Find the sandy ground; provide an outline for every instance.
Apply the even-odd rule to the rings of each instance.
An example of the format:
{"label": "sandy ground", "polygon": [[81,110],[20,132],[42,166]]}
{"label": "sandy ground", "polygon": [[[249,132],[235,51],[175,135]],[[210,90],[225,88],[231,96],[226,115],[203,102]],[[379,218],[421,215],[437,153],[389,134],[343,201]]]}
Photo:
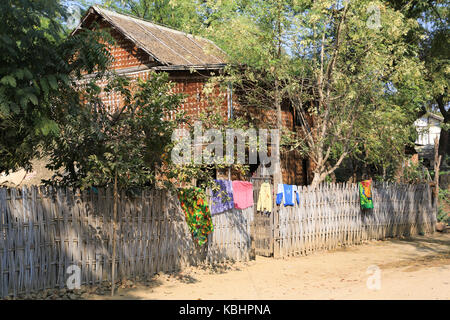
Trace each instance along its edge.
{"label": "sandy ground", "polygon": [[32,165],[32,172],[27,172],[23,169],[17,170],[19,171],[12,172],[7,175],[4,173],[0,173],[0,186],[12,187],[16,188],[24,186],[40,185],[42,179],[51,179],[54,173],[54,172],[49,170],[44,166],[48,163],[46,159],[35,159],[31,161]]}
{"label": "sandy ground", "polygon": [[[377,241],[358,246],[343,248],[336,251],[320,252],[313,255],[283,259],[266,258],[257,256],[256,260],[245,263],[239,263],[227,267],[211,269],[207,268],[191,268],[180,273],[169,275],[156,275],[149,283],[130,289],[119,289],[114,297],[92,295],[90,299],[211,299],[332,299],[450,299],[450,234],[435,233],[431,236],[420,236],[407,240],[393,240]],[[369,289],[367,283],[369,276],[372,280],[375,276],[373,272],[368,273],[368,266],[377,265],[380,271],[380,290]]]}

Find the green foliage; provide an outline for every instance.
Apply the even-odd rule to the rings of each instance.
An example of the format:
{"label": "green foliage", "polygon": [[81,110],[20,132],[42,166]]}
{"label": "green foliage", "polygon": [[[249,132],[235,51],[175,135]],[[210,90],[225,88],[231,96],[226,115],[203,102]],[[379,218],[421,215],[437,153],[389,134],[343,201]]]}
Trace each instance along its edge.
{"label": "green foliage", "polygon": [[[275,109],[280,99],[288,103],[303,117],[294,133],[285,129],[282,139],[282,148],[297,150],[313,159],[318,179],[326,179],[347,157],[386,171],[404,162],[406,146],[412,146],[416,135],[412,123],[425,106],[438,104],[448,126],[449,49],[448,42],[448,7],[442,0],[342,1],[280,0],[274,1],[252,0],[191,0],[103,0],[102,5],[184,31],[209,37],[227,52],[230,64],[220,81],[231,82],[241,98],[240,103],[244,110],[254,107],[264,110]],[[161,174],[185,182],[195,176],[205,180],[212,169],[195,166],[174,167],[167,158],[171,147],[169,136],[180,119],[161,120],[180,103],[180,97],[167,93],[170,86],[164,76],[154,76],[153,80],[136,84],[135,91],[129,90],[127,79],[111,78],[107,90],[120,92],[127,103],[119,113],[109,114],[97,97],[101,90],[95,81],[104,77],[104,72],[111,60],[104,41],[111,41],[106,34],[85,30],[76,36],[66,38],[61,23],[66,14],[57,0],[5,0],[0,3],[0,50],[0,172],[21,167],[29,168],[29,160],[36,155],[41,147],[52,156],[51,169],[66,169],[70,174],[62,178],[62,183],[82,186],[110,184],[115,172],[119,172],[122,186],[131,186],[155,182]],[[224,123],[214,111],[206,116],[210,123],[222,127],[248,128],[249,123],[260,126],[273,126],[273,122],[256,123],[253,115],[247,114],[246,123],[240,118]],[[381,29],[371,29],[367,27],[369,4],[380,7]],[[406,174],[408,181],[418,180],[416,169]],[[83,74],[98,72],[96,77],[79,82]],[[433,26],[427,29],[417,22],[420,17]]]}
{"label": "green foliage", "polygon": [[[315,172],[321,181],[350,156],[369,165],[385,167],[401,163],[405,155],[405,146],[414,144],[415,136],[413,123],[424,102],[429,98],[424,77],[424,64],[418,59],[419,47],[410,45],[404,36],[417,27],[417,22],[388,7],[382,2],[363,0],[347,2],[322,0],[318,1],[239,1],[233,5],[226,1],[219,4],[225,7],[220,18],[204,31],[228,53],[233,64],[229,69],[230,79],[245,97],[245,107],[274,108],[277,94],[281,91],[282,100],[289,102],[302,119],[297,132],[285,134],[282,145],[290,149],[297,149],[315,162]],[[370,17],[367,9],[369,5],[377,5],[381,12],[381,29],[369,29],[366,22]],[[308,120],[314,119],[312,126]]]}
{"label": "green foliage", "polygon": [[55,121],[59,114],[69,112],[78,102],[78,95],[75,82],[84,72],[100,71],[105,69],[110,60],[105,44],[99,41],[100,34],[86,31],[76,37],[64,38],[61,22],[66,16],[58,0],[24,0],[18,1],[6,0],[0,2],[0,17],[2,22],[0,29],[0,108],[0,172],[16,169],[20,167],[30,168],[30,159],[38,155],[39,146],[45,137],[58,134],[58,126]]}
{"label": "green foliage", "polygon": [[114,181],[114,177],[117,171],[119,188],[123,189],[154,185],[159,178],[169,182],[165,177],[170,164],[169,159],[172,131],[183,121],[180,116],[170,120],[170,113],[178,109],[183,98],[181,94],[171,94],[172,84],[168,80],[168,75],[164,73],[158,74],[152,73],[147,81],[140,80],[136,83],[130,83],[127,79],[120,77],[111,77],[105,89],[107,93],[117,92],[123,97],[124,105],[113,112],[108,111],[106,106],[100,100],[96,91],[85,97],[86,101],[77,113],[70,114],[60,119],[60,134],[49,141],[47,151],[51,161],[49,168],[53,170],[67,169],[69,175],[59,174],[59,183],[84,188],[92,186],[111,186]]}
{"label": "green foliage", "polygon": [[[223,109],[224,104],[223,95],[214,95],[219,90],[223,91],[226,90],[226,85],[217,82],[218,78],[212,78],[205,88],[203,93],[208,101],[208,106],[200,112],[200,114],[194,119],[191,117],[185,117],[186,124],[186,128],[193,137],[195,120],[202,124],[202,130],[215,129],[221,133],[223,140],[218,142],[224,146],[224,155],[225,157],[226,135],[226,129],[240,129],[245,130],[249,128],[247,122],[243,119],[239,117],[228,119],[224,113],[217,111]],[[247,174],[249,170],[249,166],[244,164],[237,164],[229,165],[221,161],[217,161],[211,164],[195,164],[193,156],[190,164],[176,165],[170,165],[170,177],[175,181],[179,183],[185,182],[189,183],[194,179],[198,180],[196,185],[204,189],[209,187],[219,192],[220,189],[213,180],[217,177],[212,172],[225,172],[226,169],[230,169],[234,173]],[[203,141],[205,146],[212,142],[217,143],[213,138],[209,141]],[[245,141],[246,150],[248,150],[249,140]],[[206,154],[208,150],[205,147],[201,150]],[[209,153],[214,158],[214,152]]]}
{"label": "green foliage", "polygon": [[[319,1],[291,1],[287,0],[269,1],[256,0],[248,1],[213,1],[189,2],[190,10],[187,14],[185,1],[161,1],[138,0],[134,1],[104,1],[105,5],[180,29],[209,37],[228,53],[231,64],[222,80],[232,82],[240,96],[240,103],[244,110],[254,107],[267,110],[276,109],[277,97],[289,102],[305,119],[314,118],[315,126],[326,130],[314,131],[304,119],[296,133],[284,130],[281,143],[282,147],[289,150],[295,149],[312,158],[316,165],[316,171],[323,179],[347,157],[384,171],[400,165],[405,160],[405,146],[413,147],[416,135],[413,123],[422,106],[430,97],[425,75],[425,65],[419,60],[420,48],[417,43],[419,26],[415,17],[404,16],[401,12],[406,6],[391,7],[382,2],[363,0],[353,1],[346,6],[344,2],[323,0]],[[371,29],[367,27],[369,5],[380,7],[381,29]],[[256,116],[246,113],[248,122],[260,126],[274,127],[274,121],[258,123]],[[416,44],[411,46],[411,37],[415,38]]]}
{"label": "green foliage", "polygon": [[414,184],[425,183],[427,182],[427,177],[425,172],[425,168],[422,163],[423,162],[420,162],[416,164],[412,163],[408,163],[408,165],[404,166],[401,178],[401,181],[404,183]]}
{"label": "green foliage", "polygon": [[205,3],[205,1],[191,0],[102,0],[101,5],[116,11],[135,16],[151,21],[155,23],[196,34],[199,30],[207,18],[204,14],[207,12],[208,8]]}
{"label": "green foliage", "polygon": [[[406,17],[415,20],[419,22],[415,28],[411,29],[405,37],[411,48],[420,48],[419,57],[425,66],[424,78],[428,87],[427,93],[428,93],[427,101],[423,104],[422,113],[438,110],[444,118],[440,138],[439,153],[445,160],[445,156],[450,150],[448,125],[450,121],[449,99],[450,77],[450,25],[449,21],[450,17],[450,7],[447,0],[433,0],[429,1],[419,0],[408,1],[404,0],[389,0],[388,3]],[[448,162],[443,161],[441,165]]]}
{"label": "green foliage", "polygon": [[423,36],[420,44],[422,49],[421,57],[425,64],[427,71],[427,79],[431,86],[431,93],[434,100],[440,96],[444,96],[444,100],[449,102],[450,72],[450,30],[449,25],[450,13],[448,3],[439,0],[437,1],[430,1],[422,13],[425,23],[428,23],[429,27],[423,26],[423,29],[420,30]]}

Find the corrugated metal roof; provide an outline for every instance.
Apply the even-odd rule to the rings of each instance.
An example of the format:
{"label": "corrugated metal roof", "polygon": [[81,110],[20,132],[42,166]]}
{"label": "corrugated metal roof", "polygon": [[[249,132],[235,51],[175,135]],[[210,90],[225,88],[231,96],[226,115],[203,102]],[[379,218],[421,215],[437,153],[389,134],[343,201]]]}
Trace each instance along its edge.
{"label": "corrugated metal roof", "polygon": [[[86,15],[88,15],[95,11],[144,51],[148,53],[156,60],[164,65],[180,65],[187,66],[210,65],[221,64],[225,63],[225,53],[210,40],[158,25],[145,20],[122,14],[96,6],[92,6]],[[86,16],[80,24],[79,28],[86,19]],[[71,33],[76,32],[78,28]]]}

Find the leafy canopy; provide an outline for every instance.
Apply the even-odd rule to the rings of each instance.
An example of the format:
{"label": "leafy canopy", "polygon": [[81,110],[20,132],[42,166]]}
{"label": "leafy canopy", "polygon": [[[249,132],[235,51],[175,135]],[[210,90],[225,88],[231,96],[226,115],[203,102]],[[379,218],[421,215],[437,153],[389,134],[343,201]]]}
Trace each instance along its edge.
{"label": "leafy canopy", "polygon": [[111,186],[117,173],[119,188],[129,188],[154,185],[160,178],[168,182],[167,178],[170,162],[171,139],[173,131],[183,122],[181,113],[171,119],[170,115],[179,108],[183,98],[182,94],[174,94],[172,90],[173,84],[169,82],[167,73],[150,73],[148,81],[139,79],[135,82],[123,77],[109,76],[107,86],[103,89],[107,94],[116,93],[122,97],[122,104],[119,108],[111,110],[101,101],[98,90],[91,91],[85,88],[87,93],[84,104],[79,108],[78,112],[65,116],[58,122],[60,134],[49,141],[47,151],[51,161],[48,167],[53,170],[67,169],[68,173],[59,174],[59,183],[85,188],[92,186]]}
{"label": "leafy canopy", "polygon": [[87,31],[73,37],[65,37],[61,23],[65,18],[65,12],[58,0],[5,0],[0,2],[0,17],[2,22],[0,28],[0,104],[0,172],[16,169],[20,167],[30,168],[30,159],[38,155],[43,136],[58,135],[58,126],[54,119],[58,114],[68,112],[79,102],[75,82],[82,74],[105,70],[110,60],[109,54],[104,42],[99,41],[99,34]]}

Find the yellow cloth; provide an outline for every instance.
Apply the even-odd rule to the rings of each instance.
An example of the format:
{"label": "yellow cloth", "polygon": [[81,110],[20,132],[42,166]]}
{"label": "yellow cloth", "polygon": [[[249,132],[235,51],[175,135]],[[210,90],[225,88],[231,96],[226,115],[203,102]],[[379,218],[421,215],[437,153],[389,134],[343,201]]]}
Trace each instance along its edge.
{"label": "yellow cloth", "polygon": [[258,197],[257,207],[257,211],[267,211],[271,212],[272,210],[272,195],[271,191],[270,184],[266,182],[265,182],[261,184],[261,185]]}

